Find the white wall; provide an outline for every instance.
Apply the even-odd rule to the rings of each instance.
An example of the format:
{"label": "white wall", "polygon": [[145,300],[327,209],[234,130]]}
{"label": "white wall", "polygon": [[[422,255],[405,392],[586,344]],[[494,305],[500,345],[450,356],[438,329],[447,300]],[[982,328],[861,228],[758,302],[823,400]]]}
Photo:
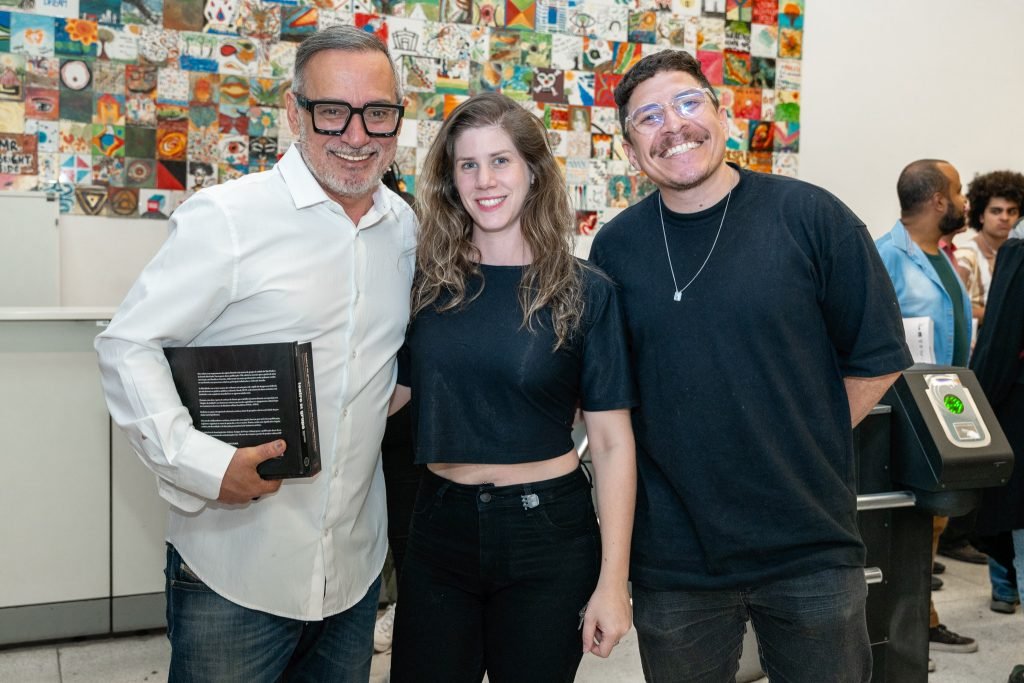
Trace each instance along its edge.
{"label": "white wall", "polygon": [[825,187],[841,198],[862,218],[876,237],[887,231],[899,216],[895,184],[902,167],[919,158],[942,158],[958,168],[965,188],[975,174],[1005,168],[1024,171],[1024,136],[1019,134],[1024,118],[1024,1],[1008,0],[807,0],[806,9],[801,121],[800,178]]}

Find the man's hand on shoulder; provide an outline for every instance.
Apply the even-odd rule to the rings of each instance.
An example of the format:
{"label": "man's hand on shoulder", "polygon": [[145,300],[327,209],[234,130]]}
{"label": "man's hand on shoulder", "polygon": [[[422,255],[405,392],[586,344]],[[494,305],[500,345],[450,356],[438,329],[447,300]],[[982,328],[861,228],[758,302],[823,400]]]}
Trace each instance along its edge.
{"label": "man's hand on shoulder", "polygon": [[285,451],[285,441],[278,440],[256,446],[237,449],[229,464],[222,480],[218,501],[229,504],[242,504],[264,495],[277,491],[281,485],[281,480],[266,480],[261,478],[256,468],[261,463],[271,458],[279,456]]}

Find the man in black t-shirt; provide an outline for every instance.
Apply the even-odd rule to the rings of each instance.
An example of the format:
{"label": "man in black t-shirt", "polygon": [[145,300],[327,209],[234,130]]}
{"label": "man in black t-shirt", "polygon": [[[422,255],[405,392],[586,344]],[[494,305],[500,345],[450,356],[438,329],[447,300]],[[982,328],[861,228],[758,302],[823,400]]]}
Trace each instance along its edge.
{"label": "man in black t-shirt", "polygon": [[647,681],[734,681],[746,620],[754,621],[763,664],[773,681],[869,681],[871,658],[865,618],[864,548],[858,533],[851,427],[866,415],[910,360],[892,287],[862,222],[829,192],[796,180],[746,171],[724,162],[727,116],[695,60],[683,51],[665,51],[643,58],[625,77],[615,93],[630,162],[648,175],[660,190],[616,217],[597,236],[590,257],[621,286],[641,403],[633,413],[639,475],[631,570],[635,619]]}
{"label": "man in black t-shirt", "polygon": [[[934,332],[932,342],[935,363],[965,367],[970,353],[971,320],[971,302],[951,260],[939,246],[939,239],[953,235],[964,226],[965,200],[958,171],[948,162],[930,159],[914,161],[902,171],[896,185],[901,207],[901,218],[891,231],[878,240],[877,248],[894,286],[904,318],[930,318]],[[929,639],[930,649],[955,652],[974,652],[979,648],[974,640],[950,631],[941,624],[933,603],[930,607]],[[936,516],[933,520],[932,556],[933,560],[940,535],[948,523],[948,517]]]}

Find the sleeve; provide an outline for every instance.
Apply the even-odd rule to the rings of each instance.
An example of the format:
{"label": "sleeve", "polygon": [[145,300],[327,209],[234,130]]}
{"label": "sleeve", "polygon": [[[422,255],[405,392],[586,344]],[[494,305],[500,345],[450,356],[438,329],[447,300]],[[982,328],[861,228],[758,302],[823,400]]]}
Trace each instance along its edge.
{"label": "sleeve", "polygon": [[582,410],[590,412],[636,407],[638,401],[627,340],[627,329],[621,303],[615,285],[602,274],[585,274],[595,280],[588,285],[592,293],[587,298],[584,320],[586,331],[583,347],[582,382]]}
{"label": "sleeve", "polygon": [[830,266],[826,271],[821,307],[827,331],[836,353],[842,375],[867,378],[880,376],[903,370],[913,362],[906,344],[899,303],[890,277],[866,228],[861,224],[850,226],[848,234],[837,242],[830,259]]}
{"label": "sleeve", "polygon": [[112,419],[121,427],[146,466],[157,475],[160,494],[170,503],[187,512],[195,512],[219,495],[221,480],[236,448],[196,430],[178,397],[162,347],[187,345],[216,318],[234,298],[238,272],[237,239],[229,219],[206,193],[199,193],[183,205],[171,216],[169,237],[151,262],[147,265],[105,331],[95,341],[104,393]]}
{"label": "sleeve", "polygon": [[411,387],[411,354],[407,340],[399,350],[397,354],[397,384],[407,387]]}
{"label": "sleeve", "polygon": [[999,252],[997,266],[991,285],[988,305],[977,343],[970,365],[987,397],[994,407],[1002,402],[1019,376],[1021,365],[1021,354],[1024,349],[1024,242],[1012,241]]}

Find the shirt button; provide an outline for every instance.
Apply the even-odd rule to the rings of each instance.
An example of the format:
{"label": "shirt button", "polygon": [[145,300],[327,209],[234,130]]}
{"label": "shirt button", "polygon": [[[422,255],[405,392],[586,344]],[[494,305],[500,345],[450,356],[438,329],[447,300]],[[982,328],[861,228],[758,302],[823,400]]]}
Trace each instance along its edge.
{"label": "shirt button", "polygon": [[484,492],[480,494],[479,499],[481,502],[486,503],[490,502],[492,500],[492,496],[489,492]]}
{"label": "shirt button", "polygon": [[352,351],[351,356],[352,359],[356,358],[357,354],[357,352],[356,351]]}
{"label": "shirt button", "polygon": [[347,417],[348,415],[348,409],[346,408],[347,409],[343,409],[343,417]]}

